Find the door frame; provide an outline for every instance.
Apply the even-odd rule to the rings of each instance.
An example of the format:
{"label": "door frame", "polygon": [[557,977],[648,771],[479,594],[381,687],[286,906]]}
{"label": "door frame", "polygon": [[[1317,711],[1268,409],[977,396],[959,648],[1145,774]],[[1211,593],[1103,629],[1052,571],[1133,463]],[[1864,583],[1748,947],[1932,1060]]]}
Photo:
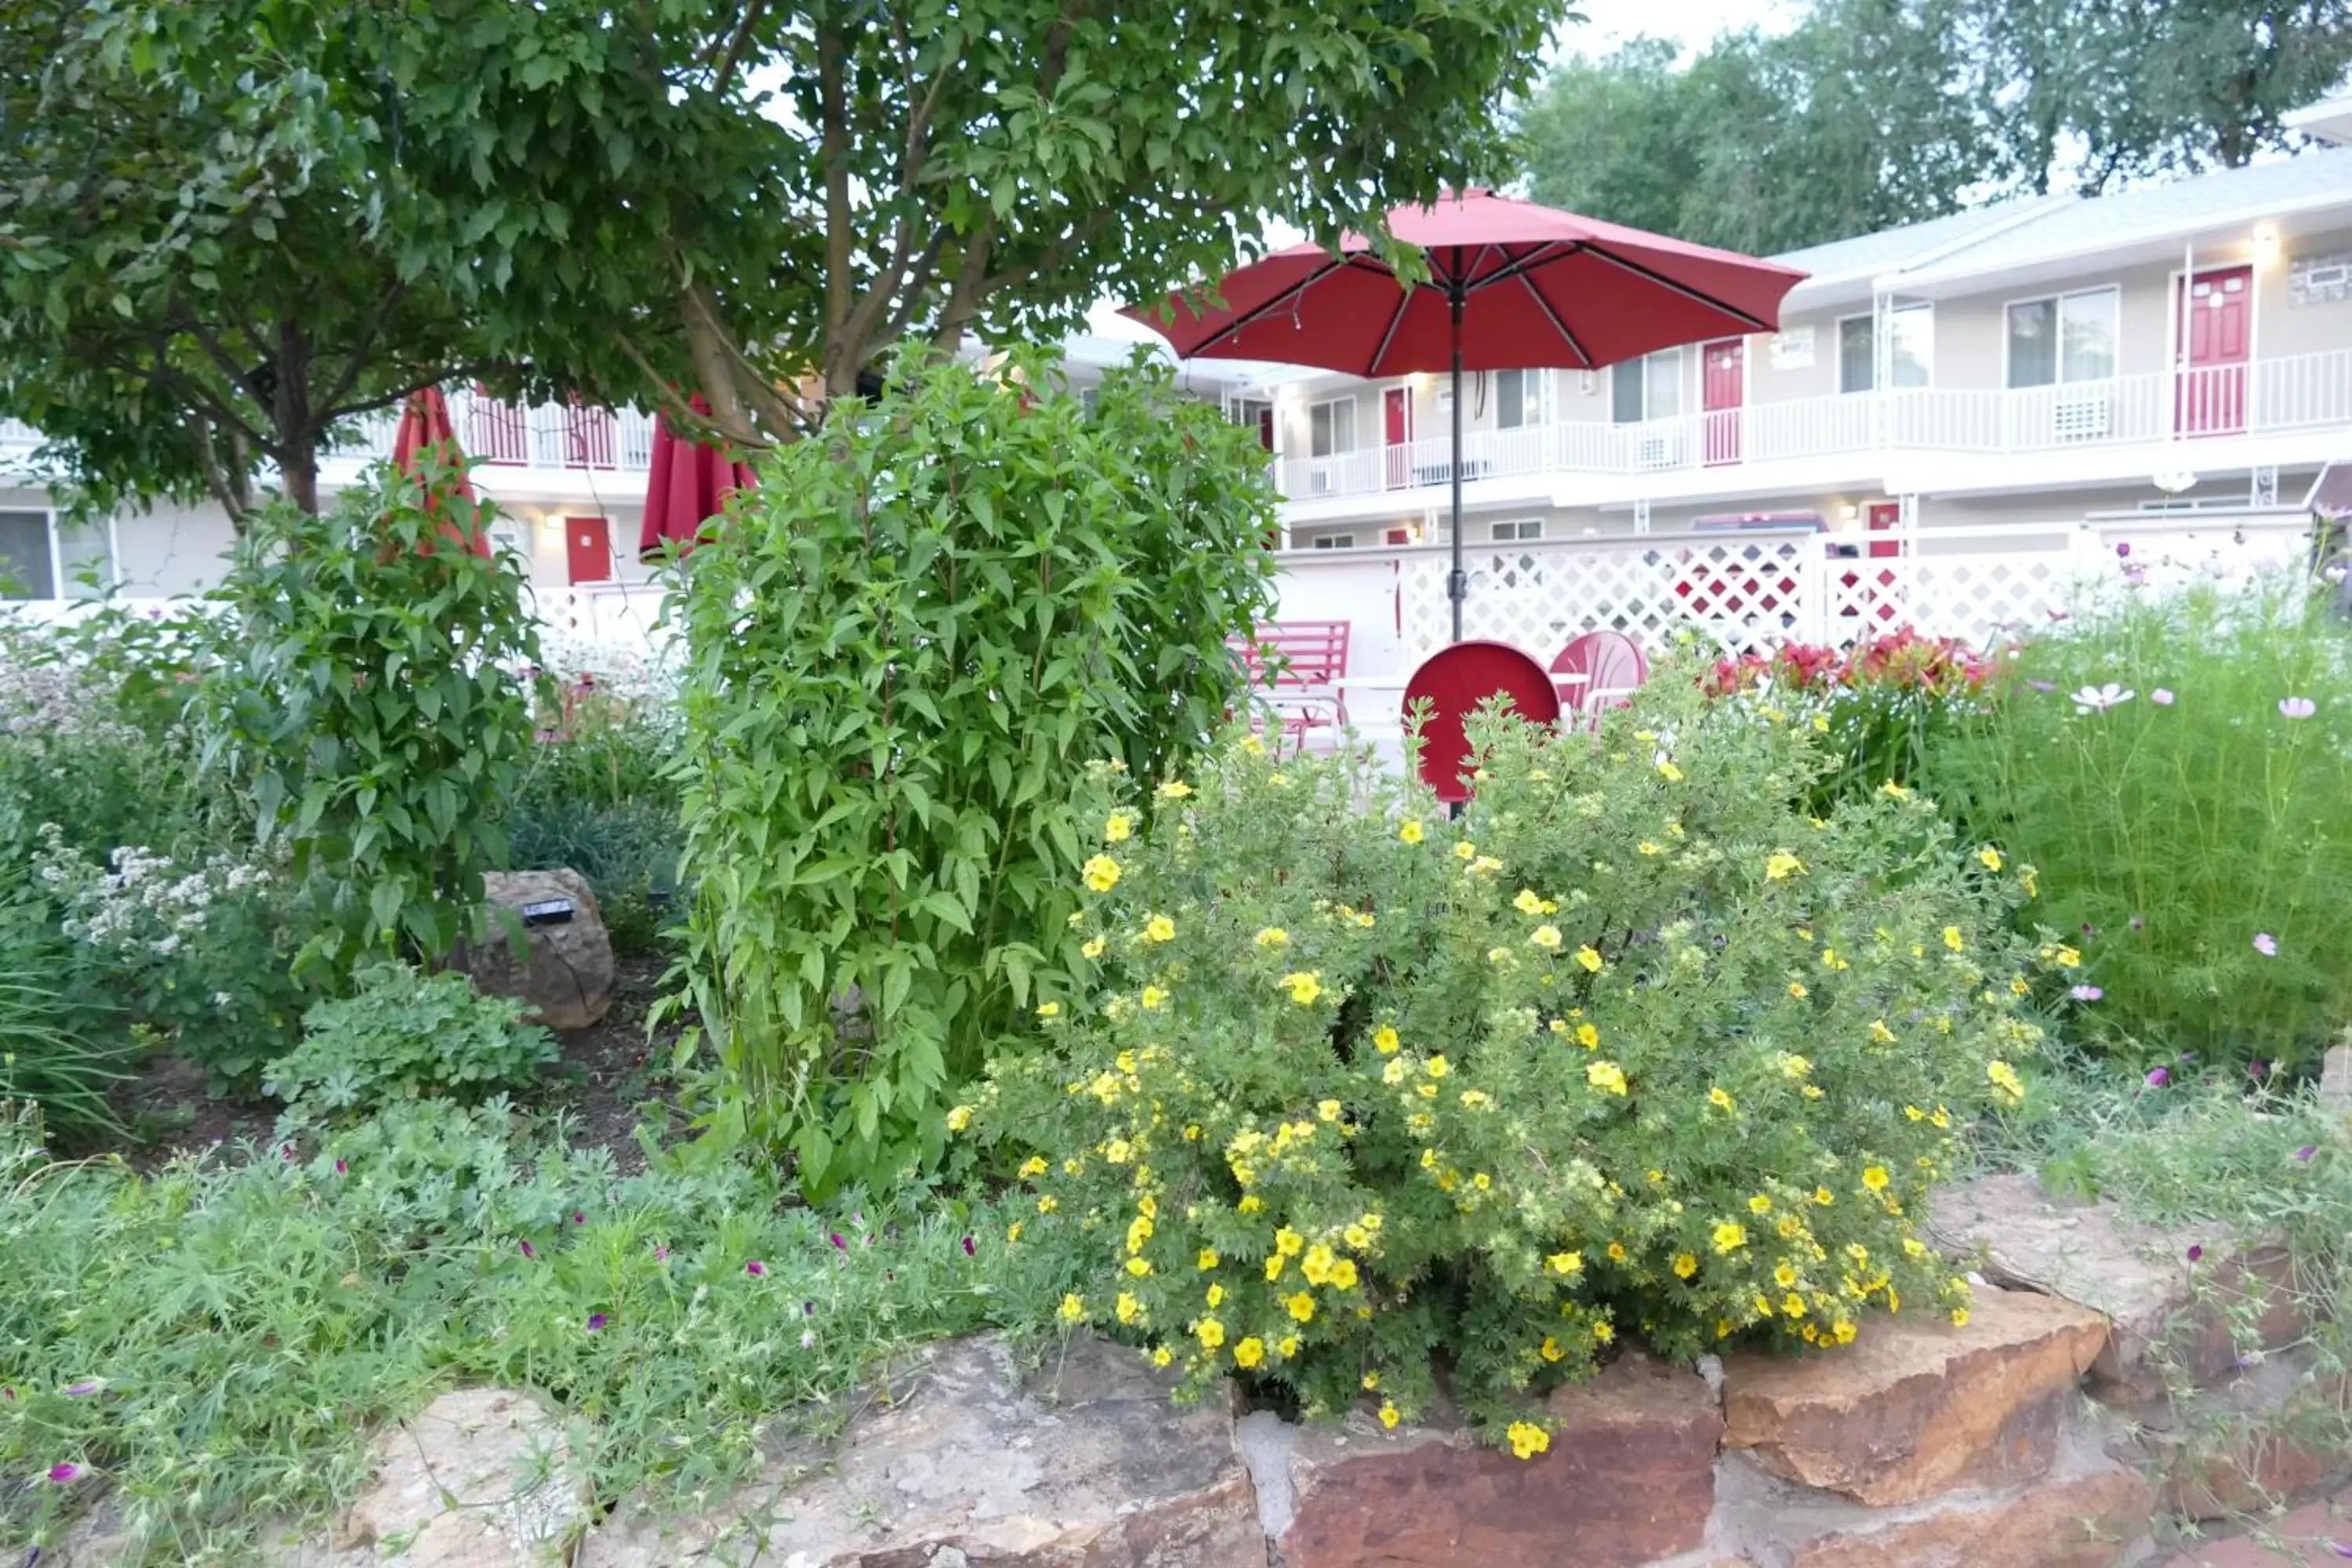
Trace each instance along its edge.
{"label": "door frame", "polygon": [[[1735,334],[1706,340],[1699,344],[1697,411],[1702,467],[1730,467],[1746,462],[1744,414],[1750,403],[1754,356],[1748,352],[1748,334]],[[1738,402],[1723,408],[1710,408],[1706,403],[1710,374],[1709,359],[1716,349],[1727,344],[1735,345],[1739,355]],[[1739,416],[1731,422],[1727,455],[1718,458],[1711,451],[1714,444],[1710,417],[1719,413]]]}
{"label": "door frame", "polygon": [[[573,587],[592,586],[618,581],[617,562],[613,546],[611,519],[602,514],[578,514],[565,513],[562,517],[564,534],[567,584]],[[605,563],[604,575],[584,579],[577,575],[576,566],[578,556],[573,536],[574,525],[592,522],[597,525],[604,537]]]}
{"label": "door frame", "polygon": [[[2166,291],[2166,333],[2163,369],[2169,376],[2183,368],[2186,348],[2180,338],[2183,311],[2181,304],[2182,279],[2189,275],[2186,269],[2176,266],[2168,270]],[[2250,371],[2259,357],[2262,318],[2260,297],[2261,268],[2250,261],[2231,261],[2196,267],[2196,277],[2242,270],[2248,272],[2248,321],[2246,364]]]}

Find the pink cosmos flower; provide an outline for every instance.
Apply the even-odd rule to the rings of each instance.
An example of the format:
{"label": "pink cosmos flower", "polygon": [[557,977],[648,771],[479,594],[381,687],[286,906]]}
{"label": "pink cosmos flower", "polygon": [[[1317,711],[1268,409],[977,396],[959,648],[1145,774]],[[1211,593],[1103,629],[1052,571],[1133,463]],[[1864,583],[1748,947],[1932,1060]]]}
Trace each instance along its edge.
{"label": "pink cosmos flower", "polygon": [[766,1271],[762,1261],[755,1259],[747,1262],[744,1267],[744,1270],[747,1275],[756,1278],[764,1277]]}
{"label": "pink cosmos flower", "polygon": [[830,1233],[828,1238],[831,1246],[837,1249],[846,1251],[845,1240],[839,1232]]}
{"label": "pink cosmos flower", "polygon": [[600,1311],[589,1314],[585,1323],[586,1331],[592,1333],[599,1332],[607,1325],[609,1319],[606,1313]]}
{"label": "pink cosmos flower", "polygon": [[2085,1003],[2100,1001],[2105,994],[2101,987],[2088,984],[2074,986],[2069,994],[2074,1000]]}
{"label": "pink cosmos flower", "polygon": [[347,1162],[341,1159],[338,1159],[334,1162],[333,1168],[334,1173],[340,1176],[349,1173]]}
{"label": "pink cosmos flower", "polygon": [[2275,957],[2279,950],[2276,939],[2270,932],[2258,932],[2252,939],[2252,945],[2258,952],[2266,957]]}
{"label": "pink cosmos flower", "polygon": [[976,1247],[974,1239],[971,1236],[967,1235],[961,1238],[961,1247],[967,1257],[976,1257]]}
{"label": "pink cosmos flower", "polygon": [[520,1240],[518,1245],[521,1256],[528,1259],[536,1259],[536,1251],[531,1243],[527,1240]]}
{"label": "pink cosmos flower", "polygon": [[2313,716],[2316,710],[2316,704],[2314,700],[2301,697],[2292,697],[2280,700],[2278,708],[2282,715],[2290,720],[2302,720]]}
{"label": "pink cosmos flower", "polygon": [[69,1462],[60,1462],[50,1467],[47,1472],[48,1480],[58,1485],[70,1484],[80,1477],[83,1472],[79,1465]]}
{"label": "pink cosmos flower", "polygon": [[2173,705],[2176,700],[2175,693],[2168,689],[2158,688],[2150,692],[2150,700],[2157,705],[2165,706]]}
{"label": "pink cosmos flower", "polygon": [[2170,1082],[2171,1076],[2168,1068],[2158,1067],[2149,1070],[2147,1074],[2145,1081],[2148,1087],[2155,1088],[2164,1087]]}
{"label": "pink cosmos flower", "polygon": [[62,1392],[68,1397],[84,1397],[98,1393],[103,1385],[101,1380],[90,1379],[78,1382],[66,1387]]}
{"label": "pink cosmos flower", "polygon": [[2305,1145],[2294,1152],[2294,1158],[2299,1162],[2307,1163],[2315,1157],[2316,1151],[2316,1145]]}
{"label": "pink cosmos flower", "polygon": [[654,1247],[654,1255],[657,1263],[666,1264],[670,1255],[670,1249],[665,1243],[656,1243]]}
{"label": "pink cosmos flower", "polygon": [[2187,1258],[2191,1264],[2200,1261],[2204,1254],[2201,1245],[2192,1244],[2187,1250]]}

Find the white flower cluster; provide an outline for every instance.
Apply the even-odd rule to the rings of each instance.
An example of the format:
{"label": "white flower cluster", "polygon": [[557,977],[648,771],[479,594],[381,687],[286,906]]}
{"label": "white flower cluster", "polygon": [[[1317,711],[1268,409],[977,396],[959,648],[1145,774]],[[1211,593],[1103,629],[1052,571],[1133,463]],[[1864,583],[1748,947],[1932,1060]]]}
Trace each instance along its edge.
{"label": "white flower cluster", "polygon": [[8,627],[8,635],[0,635],[0,737],[132,742],[139,731],[118,717],[108,684],[85,668],[44,653],[25,627]]}
{"label": "white flower cluster", "polygon": [[121,847],[112,852],[110,871],[64,843],[57,824],[41,826],[42,847],[36,853],[36,871],[40,881],[63,901],[68,911],[61,926],[68,936],[112,955],[132,959],[169,959],[204,931],[211,910],[222,901],[265,887],[270,877],[266,867],[216,854],[197,868],[185,868],[144,847]]}
{"label": "white flower cluster", "polygon": [[622,647],[573,636],[552,627],[543,627],[541,634],[541,668],[565,686],[578,686],[584,679],[598,692],[636,709],[665,709],[676,706],[680,676],[678,643],[665,639],[645,648]]}

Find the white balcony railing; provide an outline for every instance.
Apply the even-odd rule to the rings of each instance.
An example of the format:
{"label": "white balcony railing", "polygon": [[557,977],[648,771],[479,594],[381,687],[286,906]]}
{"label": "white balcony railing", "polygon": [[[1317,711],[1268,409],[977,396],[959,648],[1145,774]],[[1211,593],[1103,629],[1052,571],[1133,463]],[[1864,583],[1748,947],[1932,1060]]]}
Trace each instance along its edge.
{"label": "white balcony railing", "polygon": [[[2289,432],[2352,425],[2352,349],[2253,362],[2011,390],[1935,388],[1787,400],[1629,425],[1587,420],[1465,433],[1461,475],[1465,482],[1558,473],[1643,474],[1743,465],[1888,447],[1997,454]],[[1453,477],[1451,440],[1442,437],[1282,462],[1276,479],[1286,498],[1295,501],[1447,486]]]}
{"label": "white balcony railing", "polygon": [[[462,391],[449,397],[451,418],[460,445],[478,465],[578,470],[646,471],[649,467],[654,419],[641,411],[560,405],[518,405]],[[367,458],[389,457],[397,433],[398,412],[390,411],[362,421],[357,452]]]}

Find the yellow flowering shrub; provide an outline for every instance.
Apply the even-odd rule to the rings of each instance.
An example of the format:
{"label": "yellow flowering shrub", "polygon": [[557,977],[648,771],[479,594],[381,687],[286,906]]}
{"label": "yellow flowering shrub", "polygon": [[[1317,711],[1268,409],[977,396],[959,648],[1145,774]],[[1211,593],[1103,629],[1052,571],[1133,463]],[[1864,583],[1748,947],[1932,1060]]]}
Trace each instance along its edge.
{"label": "yellow flowering shrub", "polygon": [[974,1099],[971,1136],[1005,1147],[1034,1210],[1024,1244],[1075,1248],[1089,1281],[1065,1310],[1182,1368],[1196,1389],[1232,1374],[1286,1388],[1310,1414],[1355,1405],[1388,1424],[1427,1408],[1441,1376],[1480,1428],[1525,1457],[1548,1442],[1537,1394],[1585,1373],[1623,1336],[1683,1359],[1733,1341],[1835,1351],[1889,1312],[1965,1312],[1968,1288],[1914,1236],[1915,1216],[1968,1117],[2027,1091],[2017,1068],[2037,1041],[2011,982],[2032,954],[2005,931],[2018,879],[1969,859],[1928,805],[1877,794],[1812,820],[1796,805],[1822,764],[1811,732],[1705,707],[1692,682],[1666,676],[1596,736],[1482,721],[1478,796],[1456,821],[1424,791],[1354,760],[1278,759],[1234,744],[1180,795],[1129,800],[1120,773],[1098,773],[1089,815],[1131,814],[1132,837],[1101,848],[1118,874],[1091,877],[1079,926],[1102,956],[1046,1026],[1046,1049],[999,1061]]}

